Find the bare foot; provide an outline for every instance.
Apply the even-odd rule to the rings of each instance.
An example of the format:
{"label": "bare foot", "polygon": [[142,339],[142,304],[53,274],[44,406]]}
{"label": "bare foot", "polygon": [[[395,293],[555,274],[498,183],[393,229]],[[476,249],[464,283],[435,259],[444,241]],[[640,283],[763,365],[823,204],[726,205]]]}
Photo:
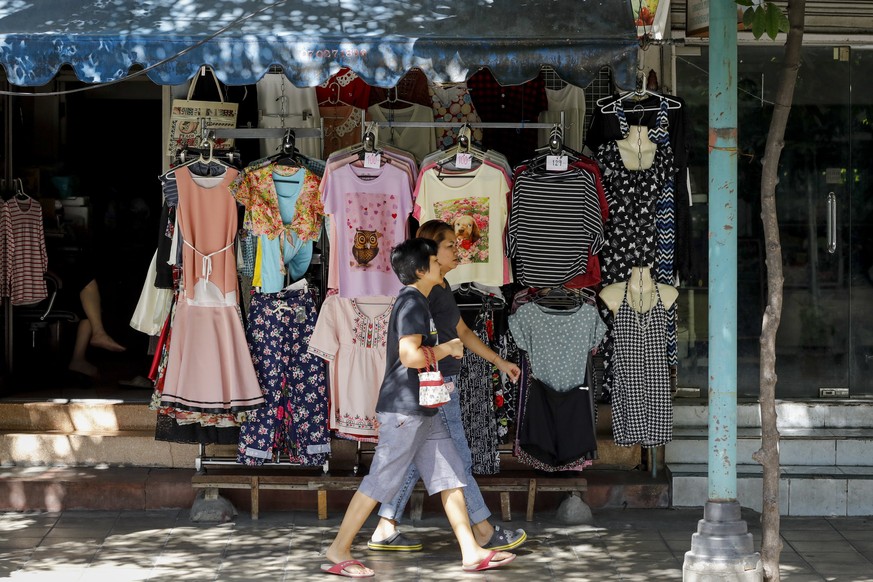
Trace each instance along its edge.
{"label": "bare foot", "polygon": [[69,371],[77,372],[92,378],[97,378],[99,374],[98,368],[86,361],[71,361],[68,367]]}
{"label": "bare foot", "polygon": [[[334,564],[336,564],[353,559],[349,550],[342,552],[334,549],[333,545],[328,547],[326,554],[327,559]],[[375,573],[373,570],[361,565],[349,564],[343,570],[356,576],[371,576]]]}
{"label": "bare foot", "polygon": [[94,347],[100,348],[112,352],[123,352],[127,349],[118,343],[106,333],[92,335],[89,344]]}

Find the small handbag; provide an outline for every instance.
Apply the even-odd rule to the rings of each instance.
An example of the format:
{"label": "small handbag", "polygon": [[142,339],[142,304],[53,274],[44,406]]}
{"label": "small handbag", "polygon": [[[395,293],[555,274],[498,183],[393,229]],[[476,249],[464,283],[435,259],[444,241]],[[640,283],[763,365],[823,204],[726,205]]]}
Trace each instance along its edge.
{"label": "small handbag", "polygon": [[433,349],[422,345],[426,360],[426,368],[418,370],[418,374],[420,387],[419,394],[419,405],[426,408],[435,408],[445,405],[450,399],[450,390],[446,385],[438,368],[437,363]]}

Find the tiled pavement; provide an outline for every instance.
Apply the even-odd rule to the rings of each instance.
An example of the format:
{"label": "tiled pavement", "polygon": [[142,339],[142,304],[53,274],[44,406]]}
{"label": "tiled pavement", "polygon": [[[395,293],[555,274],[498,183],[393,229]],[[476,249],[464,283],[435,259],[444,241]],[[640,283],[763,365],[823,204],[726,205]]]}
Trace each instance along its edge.
{"label": "tiled pavement", "polygon": [[[319,565],[326,562],[324,552],[337,529],[340,515],[321,522],[311,512],[267,513],[254,522],[245,514],[226,524],[197,524],[189,522],[187,510],[162,511],[65,511],[61,513],[0,513],[0,579],[64,582],[91,581],[266,581],[339,580],[319,572]],[[425,551],[406,555],[375,554],[366,550],[365,542],[376,520],[371,519],[355,543],[355,554],[378,572],[375,580],[405,581],[409,580],[596,581],[626,581],[681,580],[683,560],[703,509],[642,509],[595,511],[593,526],[564,526],[553,519],[553,514],[539,514],[533,523],[515,522],[506,525],[526,528],[530,537],[511,566],[488,573],[470,574],[461,572],[459,553],[443,516],[431,515],[405,528],[424,540]],[[781,562],[782,579],[791,582],[834,580],[857,582],[873,579],[873,518],[783,518],[781,531],[784,543]],[[759,546],[760,542],[759,514],[744,511],[744,517]]]}

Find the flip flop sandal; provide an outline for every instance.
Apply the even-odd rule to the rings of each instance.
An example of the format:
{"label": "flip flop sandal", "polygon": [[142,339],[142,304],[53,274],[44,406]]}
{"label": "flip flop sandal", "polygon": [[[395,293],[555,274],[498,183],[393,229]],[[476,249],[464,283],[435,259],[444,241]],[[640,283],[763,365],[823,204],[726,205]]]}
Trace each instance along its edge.
{"label": "flip flop sandal", "polygon": [[508,530],[498,525],[495,525],[493,534],[489,542],[483,548],[488,550],[499,551],[509,550],[518,547],[527,540],[527,534],[522,528],[514,531]]}
{"label": "flip flop sandal", "polygon": [[353,559],[334,564],[325,564],[321,565],[321,570],[325,573],[352,578],[366,578],[373,577],[375,573],[367,574],[360,574],[346,571],[346,568],[353,565],[365,568],[364,564],[357,560]]}
{"label": "flip flop sandal", "polygon": [[499,568],[508,564],[516,559],[516,555],[512,554],[510,557],[500,561],[492,561],[497,552],[498,551],[491,551],[488,556],[476,564],[470,565],[462,565],[463,570],[469,572],[481,571]]}
{"label": "flip flop sandal", "polygon": [[398,531],[386,539],[378,542],[370,541],[367,544],[369,549],[375,551],[405,551],[410,552],[417,551],[421,551],[423,547],[420,541],[407,537]]}

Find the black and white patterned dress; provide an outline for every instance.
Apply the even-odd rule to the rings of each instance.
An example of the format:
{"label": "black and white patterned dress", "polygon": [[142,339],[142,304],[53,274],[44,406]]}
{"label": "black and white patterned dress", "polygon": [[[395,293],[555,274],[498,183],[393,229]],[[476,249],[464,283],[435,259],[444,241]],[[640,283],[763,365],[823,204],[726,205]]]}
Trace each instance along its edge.
{"label": "black and white patterned dress", "polygon": [[668,315],[661,298],[658,288],[655,283],[655,301],[649,312],[641,313],[633,309],[628,300],[626,284],[623,299],[615,315],[613,327],[613,380],[612,397],[613,437],[616,444],[622,446],[631,446],[637,444],[647,447],[662,445],[672,440],[673,414],[670,387],[667,348],[667,333]]}
{"label": "black and white patterned dress", "polygon": [[[598,150],[597,159],[603,169],[603,184],[609,207],[609,219],[604,227],[605,241],[601,252],[603,285],[627,280],[633,267],[651,265],[655,281],[665,284],[673,284],[676,231],[675,224],[675,162],[668,131],[668,106],[666,100],[662,100],[654,127],[648,129],[648,137],[657,147],[652,166],[644,170],[630,170],[624,164],[617,144],[614,140],[602,144]],[[610,399],[613,384],[612,331],[611,326],[602,345],[605,360],[604,389]],[[678,366],[676,326],[676,309],[673,305],[668,311],[667,338],[669,365]],[[626,138],[632,134],[620,100],[616,105],[616,114],[622,134]],[[609,322],[609,314],[601,313],[605,320]]]}
{"label": "black and white patterned dress", "polygon": [[[472,473],[480,475],[496,474],[500,472],[500,461],[498,449],[498,431],[495,411],[493,374],[495,370],[494,365],[469,350],[465,350],[459,374],[456,380],[456,388],[459,392],[462,420],[472,457]],[[488,327],[493,327],[493,312],[490,306],[483,305],[471,330],[489,347],[495,347],[488,336]]]}

